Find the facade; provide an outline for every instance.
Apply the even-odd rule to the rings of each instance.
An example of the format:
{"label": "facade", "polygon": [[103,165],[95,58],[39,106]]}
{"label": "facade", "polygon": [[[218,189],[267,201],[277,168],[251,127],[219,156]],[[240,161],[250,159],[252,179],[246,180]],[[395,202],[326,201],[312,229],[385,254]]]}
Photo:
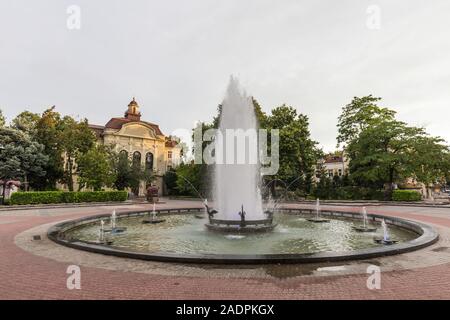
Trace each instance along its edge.
{"label": "facade", "polygon": [[[147,170],[151,171],[156,178],[151,184],[158,187],[160,195],[163,193],[163,181],[162,177],[167,170],[174,168],[180,163],[181,153],[181,148],[176,141],[169,136],[165,136],[157,125],[153,123],[141,120],[140,107],[134,97],[128,107],[123,117],[118,117],[110,119],[104,126],[90,124],[89,126],[95,134],[97,138],[97,143],[114,146],[115,150],[118,152],[127,154],[132,161],[139,162]],[[147,187],[142,181],[138,190],[130,190],[137,196],[145,196]],[[76,177],[74,178],[75,190],[77,189]]]}
{"label": "facade", "polygon": [[[348,165],[349,167],[348,159],[344,156],[331,155],[327,155],[322,159],[319,162],[317,167],[320,168],[320,165],[324,169],[326,174],[329,178],[333,178],[335,176],[342,176],[348,173]],[[317,169],[316,175],[317,177],[319,173]]]}

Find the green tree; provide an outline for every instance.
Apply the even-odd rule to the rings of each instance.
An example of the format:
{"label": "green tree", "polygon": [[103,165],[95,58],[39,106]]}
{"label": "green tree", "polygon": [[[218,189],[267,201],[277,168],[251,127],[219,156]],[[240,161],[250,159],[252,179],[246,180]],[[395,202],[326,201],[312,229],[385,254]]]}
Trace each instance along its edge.
{"label": "green tree", "polygon": [[64,166],[63,151],[61,141],[61,118],[58,112],[54,111],[55,107],[53,106],[43,112],[36,124],[35,140],[44,146],[44,152],[48,157],[49,159],[45,167],[46,175],[43,177],[33,177],[30,180],[30,184],[33,188],[41,190],[56,189],[56,182],[62,180],[64,175]]}
{"label": "green tree", "polygon": [[0,128],[5,126],[6,122],[5,117],[4,118],[1,108],[0,111]]}
{"label": "green tree", "polygon": [[95,140],[95,134],[89,129],[87,119],[78,122],[70,116],[66,116],[62,118],[59,126],[60,130],[60,140],[61,148],[66,157],[66,163],[63,181],[67,184],[69,191],[73,191],[74,187],[73,176],[75,168],[75,159],[82,156],[83,154],[87,152],[94,146]]}
{"label": "green tree", "polygon": [[79,179],[78,180],[80,189],[86,187],[91,188],[95,191],[99,191],[104,187],[111,187],[116,179],[113,163],[114,163],[112,151],[107,147],[101,145],[99,146],[95,146],[77,158],[77,171]]}
{"label": "green tree", "polygon": [[10,128],[0,128],[0,179],[2,179],[4,183],[3,188],[3,199],[5,194],[6,184],[7,180],[16,179],[26,181],[28,176],[31,174],[38,176],[44,176],[45,172],[44,167],[49,158],[43,153],[44,147],[39,143],[31,141],[28,135],[20,131]]}
{"label": "green tree", "polygon": [[178,179],[176,170],[172,168],[171,168],[164,174],[163,179],[169,195],[174,195],[178,194],[177,183],[177,179]]}
{"label": "green tree", "polygon": [[[277,175],[270,177],[266,177],[266,180],[279,179],[291,184],[291,188],[301,190],[305,193],[311,192],[312,180],[317,162],[322,153],[317,147],[317,142],[311,139],[309,128],[309,120],[307,116],[302,114],[297,114],[297,110],[290,106],[283,105],[272,110],[270,115],[265,117],[264,122],[266,129],[278,129],[280,138],[279,145],[279,155],[280,167]],[[275,189],[275,183],[271,183],[272,193]]]}
{"label": "green tree", "polygon": [[206,191],[204,187],[206,182],[205,176],[205,171],[203,165],[191,163],[192,164],[182,164],[178,166],[176,170],[177,178],[176,182],[178,193],[182,195],[186,195],[198,197],[202,198],[205,197],[205,193]]}
{"label": "green tree", "polygon": [[394,184],[403,182],[407,178],[415,177],[418,181],[426,184],[434,182],[445,177],[445,171],[448,167],[448,147],[441,144],[442,140],[438,138],[430,137],[423,128],[409,126],[403,122],[395,120],[384,120],[366,127],[349,145],[347,149],[350,159],[350,171],[352,179],[375,187],[385,187],[385,200],[390,200]]}
{"label": "green tree", "polygon": [[442,138],[429,136],[425,135],[417,136],[414,142],[415,144],[411,154],[412,164],[411,168],[413,172],[412,175],[416,180],[423,183],[427,188],[427,192],[430,196],[430,185],[437,183],[444,185],[449,181],[450,173],[450,151],[444,140]]}
{"label": "green tree", "polygon": [[359,136],[362,131],[370,126],[380,122],[394,120],[396,112],[387,108],[379,107],[376,103],[381,100],[381,98],[370,95],[359,98],[360,97],[354,97],[350,104],[343,107],[342,112],[338,119],[338,133],[337,140],[338,144],[348,144]]}
{"label": "green tree", "polygon": [[126,153],[119,153],[117,156],[117,154],[113,157],[114,161],[113,162],[114,174],[115,180],[113,184],[119,190],[123,190],[127,188],[131,188],[136,194],[141,181],[149,183],[155,179],[151,172],[144,169],[142,165],[137,163],[133,163]]}
{"label": "green tree", "polygon": [[40,119],[40,115],[38,114],[27,111],[23,111],[12,120],[11,127],[24,132],[30,135],[30,137],[34,138],[36,134],[37,127],[37,123],[38,123]]}

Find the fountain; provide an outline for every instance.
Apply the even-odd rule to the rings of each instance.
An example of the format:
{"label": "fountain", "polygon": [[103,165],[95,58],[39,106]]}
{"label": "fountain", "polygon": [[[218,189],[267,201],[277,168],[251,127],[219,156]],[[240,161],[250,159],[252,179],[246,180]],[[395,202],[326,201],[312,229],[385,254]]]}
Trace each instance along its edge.
{"label": "fountain", "polygon": [[109,239],[106,239],[105,235],[105,231],[104,224],[105,224],[103,219],[101,219],[100,222],[99,239],[98,243],[99,242],[101,244],[105,244],[109,245],[113,243],[113,241]]}
{"label": "fountain", "polygon": [[[215,168],[214,191],[217,210],[212,210],[205,202],[205,206],[210,220],[206,225],[211,230],[230,232],[243,232],[266,231],[271,230],[275,227],[271,216],[267,217],[263,211],[261,194],[260,190],[261,182],[260,164],[258,157],[259,153],[257,144],[249,138],[242,148],[234,145],[235,136],[229,136],[228,132],[257,134],[258,124],[252,100],[240,87],[237,79],[231,77],[222,106],[220,121],[215,140],[216,159]],[[238,161],[239,158],[244,158],[244,161]],[[249,159],[255,159],[254,163]],[[229,148],[230,143],[233,147]],[[218,218],[213,217],[217,214]]]}
{"label": "fountain", "polygon": [[111,225],[111,229],[104,229],[104,232],[108,232],[112,234],[123,233],[128,228],[124,227],[117,227],[116,224],[116,218],[117,220],[116,212],[117,211],[113,210],[110,220]]}
{"label": "fountain", "polygon": [[353,229],[359,232],[374,232],[378,229],[375,227],[373,227],[368,225],[367,212],[365,207],[363,207],[362,210],[363,221],[363,225],[353,226]]}
{"label": "fountain", "polygon": [[318,223],[323,223],[330,222],[330,219],[327,219],[320,217],[320,202],[319,198],[317,198],[315,208],[316,216],[312,218],[308,218],[307,220],[311,222]]}
{"label": "fountain", "polygon": [[[189,180],[182,176],[202,200],[202,206],[182,208],[165,206],[165,223],[158,223],[158,211],[153,203],[153,210],[129,212],[126,219],[120,219],[121,227],[116,226],[116,211],[111,214],[111,230],[104,230],[103,214],[96,215],[70,221],[64,221],[51,227],[48,231],[48,238],[60,244],[86,251],[138,259],[184,263],[245,264],[280,263],[317,263],[355,259],[365,259],[415,250],[436,242],[439,238],[437,233],[432,227],[416,222],[394,217],[385,217],[387,222],[382,221],[383,235],[380,239],[375,239],[355,229],[355,219],[361,219],[361,214],[352,210],[320,209],[320,199],[316,200],[315,210],[310,208],[309,222],[304,221],[305,207],[278,207],[282,198],[274,200],[270,199],[263,205],[261,193],[261,172],[259,162],[254,163],[228,162],[231,155],[221,151],[223,145],[229,145],[219,137],[227,137],[226,129],[239,129],[246,132],[259,128],[251,99],[242,92],[236,80],[232,77],[223,102],[218,134],[214,142],[217,146],[215,156],[225,158],[215,164],[213,198],[210,204]],[[362,230],[367,231],[374,226],[369,225],[365,208],[362,209]],[[128,231],[114,238],[114,247],[108,246],[112,235],[124,231]],[[316,228],[315,222],[330,222],[323,228]],[[288,185],[283,182],[287,191],[297,178]],[[250,142],[246,151],[247,155],[254,155],[249,148]],[[152,224],[151,231],[145,223]],[[99,236],[98,221],[100,221],[100,238]],[[383,216],[373,216],[380,220]]]}
{"label": "fountain", "polygon": [[384,219],[382,219],[381,224],[383,231],[383,238],[376,238],[373,240],[377,243],[380,243],[386,245],[391,245],[397,243],[398,241],[391,239],[391,238],[389,234],[387,225]]}
{"label": "fountain", "polygon": [[149,218],[144,218],[142,221],[143,224],[154,224],[161,223],[165,221],[165,219],[158,219],[157,216],[155,203],[153,203],[153,208]]}

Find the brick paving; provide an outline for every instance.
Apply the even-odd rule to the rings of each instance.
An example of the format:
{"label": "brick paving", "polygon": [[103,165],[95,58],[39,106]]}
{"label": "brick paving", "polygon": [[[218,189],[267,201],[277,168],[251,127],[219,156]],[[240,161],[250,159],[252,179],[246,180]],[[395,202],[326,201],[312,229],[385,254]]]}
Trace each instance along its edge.
{"label": "brick paving", "polygon": [[[271,277],[220,278],[186,275],[167,275],[109,270],[102,268],[81,266],[81,290],[68,290],[66,286],[67,277],[66,270],[69,264],[33,254],[17,246],[14,241],[16,235],[31,228],[44,224],[110,211],[112,207],[44,209],[28,211],[0,212],[0,299],[450,299],[450,262],[426,267],[382,272],[381,290],[368,290],[366,284],[368,274],[354,274],[323,277],[319,276]],[[444,228],[450,227],[450,209],[377,206],[368,208],[368,212],[404,217],[434,224]],[[172,201],[157,207],[197,207],[199,203],[187,201]],[[120,210],[134,210],[144,205],[116,207]],[[360,210],[357,208],[348,206],[347,210]],[[297,265],[290,268],[309,268]]]}

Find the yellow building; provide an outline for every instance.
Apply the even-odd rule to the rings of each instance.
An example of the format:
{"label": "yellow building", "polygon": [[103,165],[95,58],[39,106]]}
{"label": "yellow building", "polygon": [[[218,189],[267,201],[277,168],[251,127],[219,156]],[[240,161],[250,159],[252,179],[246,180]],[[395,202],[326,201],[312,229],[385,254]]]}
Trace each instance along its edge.
{"label": "yellow building", "polygon": [[[104,126],[96,125],[88,125],[95,133],[99,143],[107,145],[114,145],[117,152],[126,153],[133,161],[138,162],[147,170],[151,170],[156,178],[152,183],[158,186],[160,194],[163,192],[163,184],[162,177],[167,170],[175,167],[180,163],[181,149],[177,142],[170,137],[163,134],[157,124],[141,120],[140,107],[133,97],[126,111],[124,117],[114,118],[110,119]],[[137,195],[144,196],[146,192],[146,187],[145,182],[141,182],[139,189],[132,191]]]}

